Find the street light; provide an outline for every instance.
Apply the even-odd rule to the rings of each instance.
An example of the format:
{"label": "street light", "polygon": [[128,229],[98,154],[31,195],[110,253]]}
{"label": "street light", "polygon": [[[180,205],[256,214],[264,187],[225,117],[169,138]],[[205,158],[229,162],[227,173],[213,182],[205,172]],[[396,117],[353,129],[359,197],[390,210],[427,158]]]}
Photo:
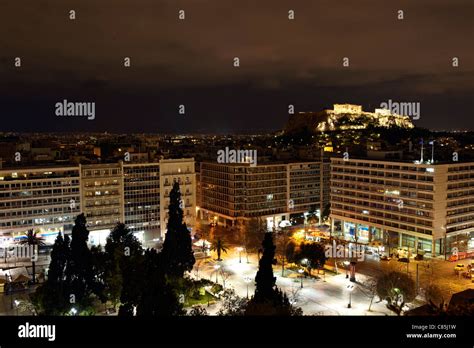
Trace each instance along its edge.
{"label": "street light", "polygon": [[252,278],[248,276],[245,276],[244,279],[245,284],[246,282],[247,290],[247,299],[249,299],[249,285],[252,281]]}
{"label": "street light", "polygon": [[73,307],[74,308],[71,308],[70,312],[74,317],[77,313],[77,309]]}
{"label": "street light", "polygon": [[214,268],[216,271],[216,284],[218,284],[218,270],[219,270],[221,266],[219,265],[215,265]]}
{"label": "street light", "polygon": [[352,291],[354,290],[355,286],[352,284],[348,284],[346,287],[349,293],[349,302],[347,308],[351,308],[351,299]]}
{"label": "street light", "polygon": [[[305,258],[301,260],[301,264],[304,265],[307,269],[309,265],[309,260],[306,258]],[[305,277],[306,279],[306,274]]]}
{"label": "street light", "polygon": [[349,278],[348,271],[348,267],[350,264],[350,262],[346,260],[346,261],[343,262],[344,266],[345,266],[346,274],[346,279]]}
{"label": "street light", "polygon": [[14,302],[16,309],[16,313],[18,317],[18,309],[20,302],[19,300],[15,300]]}
{"label": "street light", "polygon": [[300,275],[301,284],[301,288],[303,288],[303,275],[304,271],[301,267],[298,271],[299,272],[301,276]]}
{"label": "street light", "polygon": [[239,263],[241,263],[241,253],[243,250],[243,248],[241,247],[237,247],[237,251],[239,252]]}

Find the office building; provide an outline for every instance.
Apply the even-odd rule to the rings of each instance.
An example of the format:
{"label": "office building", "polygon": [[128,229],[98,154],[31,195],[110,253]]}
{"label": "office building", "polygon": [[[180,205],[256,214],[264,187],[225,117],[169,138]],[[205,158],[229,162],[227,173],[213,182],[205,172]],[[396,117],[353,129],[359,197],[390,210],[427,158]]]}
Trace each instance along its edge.
{"label": "office building", "polygon": [[25,168],[0,169],[0,243],[9,244],[23,237],[28,229],[33,229],[41,236],[47,238],[47,243],[52,243],[59,232],[70,233],[76,216],[81,213],[85,214],[90,232],[89,243],[104,246],[110,230],[119,222],[124,222],[142,242],[156,241],[166,233],[167,213],[169,202],[169,193],[175,180],[179,182],[183,201],[184,218],[189,228],[193,229],[196,212],[196,181],[194,167],[194,158],[161,160],[155,163],[132,163],[124,162],[105,164],[92,164],[60,167],[56,166]]}
{"label": "office building", "polygon": [[264,219],[269,230],[279,228],[282,221],[288,221],[291,215],[299,214],[314,210],[322,210],[329,200],[329,163],[313,162],[289,163],[260,163],[255,166],[245,163],[230,163],[202,162],[200,166],[200,218],[212,220],[220,224],[233,226],[237,224],[248,222],[251,218],[260,218]]}
{"label": "office building", "polygon": [[[330,194],[332,223],[331,230],[334,235],[350,240],[366,243],[376,240],[380,241],[392,250],[398,247],[414,253],[426,253],[437,256],[449,255],[454,247],[466,252],[474,249],[473,239],[474,235],[474,163],[461,163],[437,164],[356,159],[345,160],[340,158],[331,158],[331,190]],[[460,240],[465,241],[462,246]]]}

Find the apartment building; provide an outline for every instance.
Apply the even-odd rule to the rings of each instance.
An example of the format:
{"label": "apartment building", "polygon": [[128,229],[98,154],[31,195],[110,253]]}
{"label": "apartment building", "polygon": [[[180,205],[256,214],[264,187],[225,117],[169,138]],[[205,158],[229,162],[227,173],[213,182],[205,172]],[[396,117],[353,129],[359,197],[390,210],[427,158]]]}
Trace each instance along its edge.
{"label": "apartment building", "polygon": [[462,249],[467,251],[474,248],[474,185],[474,163],[459,163],[437,164],[354,159],[346,160],[339,158],[331,158],[330,196],[331,208],[332,234],[365,244],[377,239],[390,248],[398,247],[416,253],[421,251],[437,256],[445,256],[450,254],[453,247],[461,246],[460,237],[465,244]]}
{"label": "apartment building", "polygon": [[162,207],[160,211],[160,222],[162,234],[163,236],[166,232],[166,227],[168,219],[169,194],[173,186],[174,182],[178,182],[180,186],[181,196],[182,200],[183,218],[188,228],[192,230],[195,224],[196,212],[196,179],[194,158],[190,158],[188,159],[168,159],[160,160],[160,200]]}
{"label": "apartment building", "polygon": [[160,222],[160,167],[159,163],[123,163],[124,201],[124,220],[129,229],[135,233],[143,235],[143,238],[147,240],[154,239],[161,237]]}
{"label": "apartment building", "polygon": [[91,243],[105,245],[106,238],[110,230],[119,222],[124,222],[124,216],[122,167],[120,163],[104,164],[80,165],[81,175],[81,203],[82,211],[85,215],[88,223],[89,229],[95,232],[90,235]]}
{"label": "apartment building", "polygon": [[255,166],[244,163],[230,163],[202,162],[200,166],[200,205],[201,218],[213,220],[221,224],[232,225],[244,222],[256,217],[265,219],[268,230],[278,228],[281,222],[290,219],[290,215],[306,212],[310,210],[323,209],[329,200],[329,163],[313,162],[289,163],[260,163]]}
{"label": "apartment building", "polygon": [[194,168],[194,159],[181,159],[163,160],[158,163],[130,163],[92,164],[62,167],[54,166],[45,167],[0,169],[0,243],[12,243],[15,239],[22,238],[28,229],[33,229],[52,243],[58,232],[70,233],[76,216],[81,213],[85,214],[90,232],[89,239],[90,243],[104,245],[110,230],[119,222],[123,222],[143,241],[155,240],[166,234],[167,211],[169,203],[169,193],[175,180],[180,183],[183,202],[184,218],[189,227],[193,228],[196,212],[196,184]]}
{"label": "apartment building", "polygon": [[28,229],[33,228],[41,233],[43,237],[50,241],[54,239],[58,231],[70,231],[74,222],[74,217],[81,212],[80,177],[79,167],[70,167],[21,168],[10,170],[0,170],[0,244],[8,243],[23,236]]}

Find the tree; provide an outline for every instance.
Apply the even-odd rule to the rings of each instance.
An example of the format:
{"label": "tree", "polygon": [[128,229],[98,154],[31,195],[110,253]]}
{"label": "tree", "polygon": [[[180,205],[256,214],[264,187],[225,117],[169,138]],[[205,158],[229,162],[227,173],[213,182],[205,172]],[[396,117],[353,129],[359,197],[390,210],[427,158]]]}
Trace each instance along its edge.
{"label": "tree", "polygon": [[272,298],[276,285],[276,277],[274,277],[272,265],[276,264],[275,255],[275,251],[276,247],[273,243],[272,233],[266,233],[262,243],[263,250],[263,254],[259,262],[259,268],[257,272],[255,280],[256,282],[256,288],[254,298],[258,301],[263,301]]}
{"label": "tree", "polygon": [[161,252],[166,274],[172,277],[181,278],[183,277],[185,272],[191,271],[195,262],[195,258],[193,254],[192,245],[191,234],[183,220],[183,211],[181,207],[182,202],[179,185],[176,181],[170,193],[169,216],[164,244]]}
{"label": "tree", "polygon": [[410,276],[401,272],[392,271],[383,274],[377,278],[376,292],[379,297],[387,301],[387,308],[400,315],[405,304],[412,301],[416,296],[416,287],[414,282]]}
{"label": "tree", "polygon": [[321,269],[324,265],[326,260],[325,249],[323,245],[318,243],[301,243],[299,250],[296,256],[296,260],[301,260],[306,259],[307,261],[306,266],[310,275],[311,275],[311,269],[314,268]]}
{"label": "tree", "polygon": [[201,223],[200,225],[200,229],[199,233],[200,243],[202,252],[205,252],[207,248],[207,246],[206,242],[208,242],[210,234],[210,226],[207,224]]}
{"label": "tree", "polygon": [[91,307],[91,295],[95,294],[105,303],[105,297],[103,293],[103,284],[94,272],[93,256],[88,247],[87,243],[89,232],[86,226],[86,219],[83,213],[76,217],[71,236],[70,251],[70,258],[67,263],[66,272],[66,280],[69,287],[71,303],[76,303],[82,308]]}
{"label": "tree", "polygon": [[231,274],[231,273],[223,268],[220,269],[220,274],[223,281],[223,289],[225,289],[226,281],[230,278]]}
{"label": "tree", "polygon": [[315,204],[314,206],[313,204],[310,208],[306,217],[306,220],[308,224],[318,224],[319,222],[319,218]]}
{"label": "tree", "polygon": [[236,295],[234,289],[225,289],[221,295],[222,301],[221,309],[216,313],[220,316],[241,316],[245,315],[246,308],[249,301],[245,298],[240,297]]}
{"label": "tree", "polygon": [[280,262],[282,267],[281,270],[282,278],[284,275],[285,265],[288,260],[288,249],[290,242],[291,244],[291,239],[290,235],[288,231],[283,231],[276,235],[276,250],[278,259]]}
{"label": "tree", "polygon": [[426,302],[430,305],[434,313],[441,314],[445,313],[447,303],[445,302],[444,297],[441,290],[438,286],[434,284],[429,284],[424,290],[424,298]]}
{"label": "tree", "polygon": [[58,234],[52,249],[50,257],[51,258],[46,281],[38,287],[36,291],[32,296],[32,301],[38,313],[48,315],[62,315],[66,313],[70,306],[68,295],[68,287],[66,281],[66,271],[67,263],[70,257],[70,241],[69,237]]}
{"label": "tree", "polygon": [[207,316],[208,314],[206,309],[201,306],[197,305],[199,306],[195,306],[189,311],[188,315],[191,316]]}
{"label": "tree", "polygon": [[292,241],[290,241],[287,246],[285,252],[285,254],[287,262],[295,262],[296,260],[296,246],[294,242]]}
{"label": "tree", "polygon": [[143,273],[141,274],[144,280],[143,284],[141,284],[141,293],[138,304],[136,308],[136,312],[137,316],[155,317],[158,316],[175,316],[185,314],[185,313],[176,293],[171,284],[167,279],[166,270],[162,253],[158,253],[153,249],[146,249],[144,256]]}
{"label": "tree", "polygon": [[259,268],[255,277],[256,287],[255,294],[250,300],[245,311],[246,315],[282,315],[286,316],[291,315],[301,315],[301,309],[292,307],[286,295],[276,287],[276,278],[273,273],[273,266],[276,262],[275,257],[275,251],[276,247],[273,243],[272,233],[265,233],[265,234],[262,244],[263,254],[259,261]]}
{"label": "tree", "polygon": [[20,243],[26,245],[31,246],[33,250],[33,254],[31,259],[32,263],[32,281],[34,285],[36,282],[36,255],[37,255],[39,251],[39,247],[43,246],[45,245],[44,240],[44,238],[37,236],[37,232],[34,232],[33,229],[29,229],[26,234],[26,238],[21,240]]}
{"label": "tree", "polygon": [[326,221],[329,218],[330,214],[330,203],[327,203],[324,207],[321,215],[321,219],[322,221]]}
{"label": "tree", "polygon": [[131,315],[133,312],[133,307],[137,305],[140,291],[137,287],[141,280],[141,276],[139,271],[143,249],[141,243],[124,223],[118,223],[112,230],[107,238],[105,248],[104,248],[106,257],[105,264],[105,289],[108,299],[111,300],[115,308],[119,301],[122,303],[119,313]]}
{"label": "tree", "polygon": [[395,235],[388,231],[386,231],[385,234],[385,245],[386,243],[388,245],[389,257],[392,253],[392,245],[398,245],[398,235]]}
{"label": "tree", "polygon": [[228,249],[226,244],[225,243],[225,242],[220,239],[216,239],[218,240],[214,240],[211,246],[211,250],[217,252],[217,261],[222,261],[221,257],[221,253],[227,253]]}
{"label": "tree", "polygon": [[246,251],[250,250],[251,251],[258,251],[260,254],[261,242],[263,239],[266,232],[266,227],[264,221],[260,218],[254,218],[250,220],[245,228],[245,236],[244,240]]}

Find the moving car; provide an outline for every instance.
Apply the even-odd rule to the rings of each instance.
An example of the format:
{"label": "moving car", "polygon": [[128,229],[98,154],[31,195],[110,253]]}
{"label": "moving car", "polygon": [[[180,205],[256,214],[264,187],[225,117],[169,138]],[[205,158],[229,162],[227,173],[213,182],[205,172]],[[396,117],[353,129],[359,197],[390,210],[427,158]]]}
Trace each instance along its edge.
{"label": "moving car", "polygon": [[454,270],[455,272],[464,271],[465,267],[465,265],[463,264],[457,264],[454,268]]}

